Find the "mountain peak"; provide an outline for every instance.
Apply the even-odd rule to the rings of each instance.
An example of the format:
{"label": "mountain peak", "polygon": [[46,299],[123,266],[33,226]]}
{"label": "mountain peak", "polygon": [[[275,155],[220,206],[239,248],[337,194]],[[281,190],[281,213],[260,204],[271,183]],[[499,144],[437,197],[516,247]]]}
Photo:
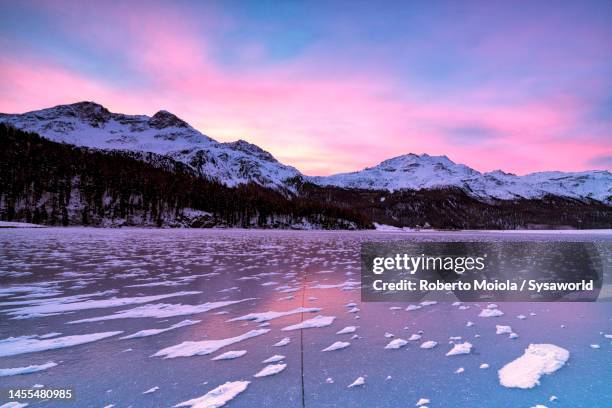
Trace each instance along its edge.
{"label": "mountain peak", "polygon": [[485,175],[498,176],[504,177],[507,176],[517,176],[516,174],[509,172],[504,172],[503,170],[499,169],[495,170],[485,173]]}
{"label": "mountain peak", "polygon": [[186,128],[190,126],[187,123],[173,114],[165,110],[160,110],[152,116],[149,120],[149,125],[157,129],[161,129],[169,127]]}
{"label": "mountain peak", "polygon": [[298,177],[322,186],[390,191],[432,189],[451,187],[458,188],[479,199],[491,199],[512,200],[524,198],[539,198],[549,194],[580,199],[595,199],[605,203],[612,203],[612,174],[606,171],[580,172],[576,173],[542,172],[519,176],[498,171],[483,174],[463,164],[453,162],[448,157],[409,153],[386,160],[377,165],[360,171],[321,177],[302,176],[297,169],[277,161],[270,153],[251,143],[241,140],[229,143],[220,143],[204,135],[170,112],[161,110],[152,116],[111,113],[103,106],[94,102],[84,101],[20,114],[0,114],[0,122],[40,135],[53,141],[101,149],[113,149],[161,154],[191,166],[198,173],[230,186],[253,182],[267,187],[291,190],[295,187],[286,181]]}
{"label": "mountain peak", "polygon": [[239,140],[232,142],[225,143],[223,144],[232,148],[246,153],[255,155],[264,160],[272,162],[277,162],[273,155],[260,147],[254,144],[248,142],[240,138]]}
{"label": "mountain peak", "polygon": [[62,105],[58,105],[52,108],[47,109],[49,110],[66,111],[70,111],[84,115],[90,116],[102,114],[111,114],[103,105],[90,101],[81,101],[75,103]]}
{"label": "mountain peak", "polygon": [[0,114],[0,123],[6,123],[19,129],[37,133],[43,137],[56,142],[107,150],[118,150],[153,153],[166,156],[174,160],[185,163],[199,174],[231,187],[252,182],[270,188],[293,191],[294,186],[286,184],[286,180],[302,176],[297,169],[280,163],[268,152],[255,145],[242,140],[231,143],[220,143],[198,131],[173,114],[165,110],[160,110],[152,116],[111,113],[102,105],[86,101],[18,114]]}
{"label": "mountain peak", "polygon": [[87,122],[93,127],[97,127],[106,122],[111,118],[111,112],[103,106],[94,102],[88,101],[83,101],[65,105],[59,105],[39,112],[42,112],[60,117],[62,116],[75,117]]}
{"label": "mountain peak", "polygon": [[375,167],[386,167],[391,166],[396,167],[404,165],[414,166],[426,164],[435,164],[454,165],[456,164],[445,155],[439,156],[434,156],[424,153],[420,155],[413,153],[409,153],[402,155],[398,156],[385,160]]}
{"label": "mountain peak", "polygon": [[102,105],[92,101],[79,101],[81,102],[76,102],[71,104],[63,105],[58,105],[61,106],[69,106],[79,110],[106,110],[106,108]]}

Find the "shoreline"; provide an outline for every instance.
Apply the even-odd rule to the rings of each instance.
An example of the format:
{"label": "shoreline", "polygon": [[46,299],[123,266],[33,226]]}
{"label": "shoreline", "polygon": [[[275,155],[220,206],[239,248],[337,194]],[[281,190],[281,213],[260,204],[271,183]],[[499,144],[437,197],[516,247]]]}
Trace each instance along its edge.
{"label": "shoreline", "polygon": [[0,221],[0,230],[5,229],[37,229],[41,228],[50,229],[83,229],[106,230],[203,230],[226,231],[278,231],[311,232],[340,232],[351,233],[370,232],[384,234],[422,234],[443,233],[448,234],[455,233],[459,234],[472,233],[534,234],[567,234],[571,235],[596,234],[612,234],[612,229],[527,229],[497,230],[479,230],[475,229],[457,230],[429,229],[418,229],[394,227],[389,229],[308,229],[254,228],[171,228],[158,227],[136,226],[111,227],[78,225],[70,226],[50,226],[28,223]]}

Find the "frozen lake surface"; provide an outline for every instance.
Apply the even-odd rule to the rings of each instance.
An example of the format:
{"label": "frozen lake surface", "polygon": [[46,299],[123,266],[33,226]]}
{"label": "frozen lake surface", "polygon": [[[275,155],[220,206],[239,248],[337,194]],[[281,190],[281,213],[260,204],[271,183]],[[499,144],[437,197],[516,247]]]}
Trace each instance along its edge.
{"label": "frozen lake surface", "polygon": [[[479,303],[455,304],[448,302],[417,304],[360,302],[359,251],[362,241],[395,240],[569,240],[601,243],[609,265],[611,233],[452,233],[328,232],[225,230],[63,229],[0,229],[0,380],[2,388],[74,388],[76,402],[30,402],[30,407],[169,407],[174,406],[287,407],[412,407],[476,407],[489,406],[532,407],[539,404],[551,407],[612,407],[612,303]],[[502,384],[498,371],[512,362],[504,371]]]}

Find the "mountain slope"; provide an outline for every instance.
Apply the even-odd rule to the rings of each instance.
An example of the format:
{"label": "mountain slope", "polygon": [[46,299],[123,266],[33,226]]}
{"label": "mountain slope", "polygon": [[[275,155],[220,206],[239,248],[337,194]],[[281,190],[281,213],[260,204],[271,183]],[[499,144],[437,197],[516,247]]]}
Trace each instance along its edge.
{"label": "mountain slope", "polygon": [[39,224],[56,225],[210,227],[308,228],[341,229],[368,228],[371,224],[367,218],[349,209],[297,197],[289,198],[279,192],[251,183],[232,188],[199,176],[189,166],[166,157],[151,153],[99,150],[58,143],[0,124],[0,220],[31,222]]}
{"label": "mountain slope", "polygon": [[[220,143],[201,133],[179,118],[169,112],[161,111],[152,116],[111,113],[101,105],[91,102],[80,102],[21,114],[0,114],[0,120],[20,129],[36,133],[53,141],[107,150],[111,149],[158,154],[188,165],[199,175],[231,187],[252,182],[290,195],[296,192],[296,185],[306,182],[318,185],[351,189],[383,190],[388,191],[459,188],[470,196],[486,203],[492,203],[504,200],[541,199],[549,195],[587,201],[596,200],[612,206],[612,174],[607,171],[590,171],[570,173],[556,172],[543,172],[519,176],[499,171],[481,173],[465,165],[455,163],[445,156],[434,156],[409,154],[386,160],[376,166],[355,172],[322,177],[303,176],[297,169],[280,163],[269,153],[255,145],[242,140],[229,143]],[[148,156],[144,154],[142,159],[147,160]]]}
{"label": "mountain slope", "polygon": [[367,228],[372,222],[411,227],[429,225],[438,228],[489,229],[544,228],[612,228],[612,207],[593,200],[578,200],[548,195],[540,199],[502,200],[490,203],[472,197],[459,188],[444,188],[395,191],[323,187],[307,182],[295,181],[296,194],[289,195],[252,183],[230,187],[202,177],[190,166],[163,155],[138,151],[104,150],[80,147],[56,142],[0,124],[0,220],[30,222],[55,225],[206,227],[313,228],[338,229]]}
{"label": "mountain slope", "polygon": [[325,177],[310,177],[309,181],[320,186],[332,186],[351,189],[385,190],[390,191],[432,189],[455,187],[474,197],[485,201],[498,200],[539,199],[548,195],[579,199],[594,199],[612,206],[612,174],[607,171],[589,171],[572,173],[554,172],[543,172],[519,176],[499,171],[481,173],[462,164],[456,164],[445,156],[436,156],[408,154],[384,161],[376,166],[356,172],[339,174]]}
{"label": "mountain slope", "polygon": [[583,229],[612,228],[612,207],[598,201],[586,199],[580,200],[550,195],[535,199],[495,200],[491,202],[479,200],[457,187],[442,187],[433,189],[386,191],[388,190],[352,189],[329,186],[324,187],[305,182],[297,188],[300,196],[318,202],[331,204],[356,211],[380,224],[385,224],[400,227],[414,227],[430,225],[435,228],[446,229],[563,229],[572,228]]}
{"label": "mountain slope", "polygon": [[0,114],[0,121],[26,131],[36,133],[52,141],[99,149],[112,149],[156,153],[187,164],[202,176],[230,186],[254,182],[262,186],[284,190],[291,186],[284,181],[301,175],[294,167],[281,164],[269,153],[256,146],[243,141],[228,143],[220,143],[196,130],[185,122],[169,112],[160,111],[151,117],[144,115],[129,115],[112,113],[102,106],[92,102],[81,102],[20,114]]}

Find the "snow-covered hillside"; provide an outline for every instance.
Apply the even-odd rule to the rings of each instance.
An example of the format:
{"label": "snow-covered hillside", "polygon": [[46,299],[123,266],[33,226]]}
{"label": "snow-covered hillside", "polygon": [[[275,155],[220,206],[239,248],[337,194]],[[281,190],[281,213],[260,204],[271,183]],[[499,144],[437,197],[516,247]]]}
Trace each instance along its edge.
{"label": "snow-covered hillside", "polygon": [[295,168],[281,164],[269,153],[254,145],[241,140],[230,143],[220,143],[201,133],[171,113],[161,110],[151,117],[144,115],[128,115],[109,112],[104,106],[91,102],[80,102],[21,114],[0,114],[0,122],[6,122],[20,129],[37,133],[44,137],[54,141],[95,148],[151,152],[168,156],[176,160],[190,165],[200,174],[231,186],[252,181],[263,186],[280,189],[288,187],[284,180],[301,175]]}
{"label": "snow-covered hillside", "polygon": [[457,187],[486,202],[493,199],[539,198],[547,194],[580,199],[592,198],[612,206],[612,174],[607,171],[592,171],[572,173],[544,172],[520,176],[499,171],[481,173],[463,164],[456,164],[445,156],[436,156],[408,154],[387,160],[374,167],[355,172],[322,177],[305,177],[295,168],[278,162],[271,154],[255,145],[242,140],[230,143],[220,143],[198,131],[171,113],[162,110],[152,116],[111,113],[101,105],[91,102],[81,102],[20,114],[0,114],[0,122],[6,122],[20,129],[33,132],[54,141],[95,148],[157,153],[187,164],[200,174],[229,186],[233,186],[251,181],[263,186],[283,190],[294,190],[287,180],[297,177],[321,186],[397,191],[403,189],[433,189],[445,187]]}
{"label": "snow-covered hillside", "polygon": [[591,171],[571,173],[555,172],[557,171],[534,173],[522,176],[497,171],[481,173],[462,164],[456,164],[445,156],[437,156],[408,154],[384,161],[376,166],[356,172],[339,174],[325,177],[310,177],[311,181],[316,184],[349,188],[384,190],[394,191],[404,189],[431,189],[451,186],[460,188],[473,196],[486,200],[492,198],[502,199],[531,198],[539,198],[547,194],[581,199],[590,198],[612,205],[612,174],[607,171]]}

